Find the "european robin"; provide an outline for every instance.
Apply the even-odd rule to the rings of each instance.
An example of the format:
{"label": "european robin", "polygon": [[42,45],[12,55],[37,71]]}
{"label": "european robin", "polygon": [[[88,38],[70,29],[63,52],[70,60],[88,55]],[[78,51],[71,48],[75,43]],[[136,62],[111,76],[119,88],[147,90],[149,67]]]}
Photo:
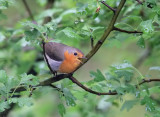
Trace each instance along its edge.
{"label": "european robin", "polygon": [[85,58],[83,52],[80,50],[76,48],[65,45],[60,43],[53,42],[49,42],[45,44],[45,53],[48,60],[48,62],[51,68],[54,72],[67,73],[72,73],[80,64],[82,59]]}

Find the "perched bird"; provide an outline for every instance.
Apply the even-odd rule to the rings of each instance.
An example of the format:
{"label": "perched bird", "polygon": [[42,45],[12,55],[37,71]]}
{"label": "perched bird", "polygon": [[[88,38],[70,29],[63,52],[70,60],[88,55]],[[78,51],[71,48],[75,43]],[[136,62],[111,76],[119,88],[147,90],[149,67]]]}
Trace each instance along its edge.
{"label": "perched bird", "polygon": [[47,42],[49,43],[45,43],[45,46],[44,44],[46,58],[48,59],[48,62],[52,70],[52,71],[56,72],[65,73],[72,73],[80,64],[82,59],[85,58],[84,55],[81,50],[80,50],[76,48],[65,45],[60,43],[52,42]]}

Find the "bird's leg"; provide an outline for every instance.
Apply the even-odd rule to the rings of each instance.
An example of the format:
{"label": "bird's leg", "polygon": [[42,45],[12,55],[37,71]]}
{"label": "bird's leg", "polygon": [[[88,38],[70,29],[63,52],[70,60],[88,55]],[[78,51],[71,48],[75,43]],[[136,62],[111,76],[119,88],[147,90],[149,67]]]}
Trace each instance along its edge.
{"label": "bird's leg", "polygon": [[91,43],[91,47],[93,50],[94,44],[94,40],[92,36],[90,36]]}

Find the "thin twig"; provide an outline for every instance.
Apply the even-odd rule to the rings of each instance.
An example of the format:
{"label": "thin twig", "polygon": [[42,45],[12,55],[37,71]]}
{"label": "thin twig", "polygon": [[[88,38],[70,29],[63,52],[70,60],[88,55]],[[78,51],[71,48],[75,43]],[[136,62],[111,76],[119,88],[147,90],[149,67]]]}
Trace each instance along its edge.
{"label": "thin twig", "polygon": [[114,30],[126,33],[141,33],[142,34],[144,32],[136,31],[129,31],[125,30],[115,27],[114,26]]}
{"label": "thin twig", "polygon": [[26,1],[27,0],[22,0],[27,11],[31,19],[34,20],[34,18],[30,9]]}
{"label": "thin twig", "polygon": [[145,83],[156,82],[160,82],[160,79],[143,79],[142,82],[141,82],[137,85],[136,86],[137,89],[138,85],[141,85]]}
{"label": "thin twig", "polygon": [[102,5],[103,4],[115,13],[116,11],[117,10],[113,8],[106,3],[104,2],[106,1],[101,1]]}
{"label": "thin twig", "polygon": [[114,29],[114,25],[118,17],[120,12],[124,5],[126,1],[127,0],[121,0],[119,6],[118,6],[116,11],[112,18],[112,19],[109,24],[108,28],[107,28],[102,36],[99,40],[94,47],[86,56],[87,59],[82,60],[82,63],[74,72],[84,65],[89,59],[90,61],[90,59],[99,49],[102,45],[109,35],[113,30]]}
{"label": "thin twig", "polygon": [[72,82],[76,84],[83,89],[88,92],[93,94],[100,95],[117,95],[117,92],[112,92],[110,91],[106,93],[97,92],[90,89],[86,87],[82,84],[75,78],[72,76],[68,78],[72,81]]}

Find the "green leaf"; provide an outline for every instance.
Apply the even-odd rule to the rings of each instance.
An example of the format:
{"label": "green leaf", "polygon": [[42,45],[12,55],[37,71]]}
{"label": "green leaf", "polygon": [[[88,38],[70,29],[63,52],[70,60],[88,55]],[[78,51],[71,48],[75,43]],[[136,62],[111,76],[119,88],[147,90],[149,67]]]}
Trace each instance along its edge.
{"label": "green leaf", "polygon": [[9,106],[9,105],[7,101],[1,101],[0,104],[0,112],[6,111],[4,110],[10,107]]}
{"label": "green leaf", "polygon": [[32,98],[26,97],[20,97],[22,98],[18,98],[17,101],[17,102],[20,107],[29,106],[33,105],[32,100]]}
{"label": "green leaf", "polygon": [[143,31],[146,33],[152,33],[154,30],[152,23],[152,20],[146,20],[148,21],[144,21],[139,25],[141,26]]}
{"label": "green leaf", "polygon": [[100,12],[95,12],[97,13],[94,13],[93,18],[94,20],[97,16],[98,18],[99,13]]}
{"label": "green leaf", "polygon": [[136,30],[140,23],[143,21],[141,17],[136,15],[130,15],[128,16],[127,16],[124,18],[123,19],[125,22],[126,23],[129,25],[130,25],[135,28],[132,30]]}
{"label": "green leaf", "polygon": [[128,68],[126,69],[131,68],[133,67],[132,64],[131,64],[126,61],[124,61],[124,63],[117,65],[113,65],[111,66],[117,69],[125,69]]}
{"label": "green leaf", "polygon": [[98,32],[96,31],[104,30],[104,27],[98,26],[96,27],[90,27],[90,30],[93,32]]}
{"label": "green leaf", "polygon": [[76,99],[69,90],[70,89],[64,88],[63,91],[65,98],[67,106],[75,106],[76,105],[75,101]]}
{"label": "green leaf", "polygon": [[157,94],[155,93],[160,94],[160,87],[159,86],[155,86],[150,88],[149,89],[150,94],[154,93]]}
{"label": "green leaf", "polygon": [[116,76],[116,79],[124,78],[126,81],[130,81],[133,76],[133,66],[129,63],[125,61],[124,63],[117,65],[112,65],[111,70]]}
{"label": "green leaf", "polygon": [[4,70],[0,70],[0,82],[4,84],[7,82],[8,78],[8,77],[5,71]]}
{"label": "green leaf", "polygon": [[133,76],[133,70],[115,70],[115,74],[116,74],[118,78],[123,78],[123,76],[126,81],[130,81]]}
{"label": "green leaf", "polygon": [[63,117],[63,116],[66,112],[64,105],[62,103],[58,105],[58,109],[61,116],[62,117]]}
{"label": "green leaf", "polygon": [[133,106],[137,104],[138,102],[138,100],[128,100],[126,101],[125,101],[120,110],[123,111],[125,109],[128,111],[133,108]]}
{"label": "green leaf", "polygon": [[141,48],[145,48],[145,42],[143,38],[142,37],[137,41],[137,45]]}
{"label": "green leaf", "polygon": [[115,89],[117,93],[121,95],[125,94],[126,90],[126,89],[122,87],[118,87]]}
{"label": "green leaf", "polygon": [[33,85],[38,85],[39,84],[38,77],[31,75],[33,74],[28,75],[25,73],[21,75],[21,84],[25,84],[29,86],[30,85],[35,86]]}
{"label": "green leaf", "polygon": [[83,38],[79,36],[76,32],[76,30],[75,32],[72,28],[68,27],[58,32],[57,35],[61,35],[62,33],[63,32],[65,36],[69,37],[70,38],[77,39],[81,39]]}
{"label": "green leaf", "polygon": [[145,96],[141,101],[141,105],[145,105],[144,104],[146,105],[146,110],[150,112],[153,112],[155,109],[155,104],[151,98],[147,96]]}
{"label": "green leaf", "polygon": [[104,79],[105,81],[105,78],[101,71],[97,69],[97,72],[91,71],[90,74],[91,77],[94,78],[94,81],[99,82],[103,81]]}
{"label": "green leaf", "polygon": [[88,12],[86,10],[88,6],[88,4],[85,4],[81,2],[77,2],[76,6],[77,8],[76,7],[77,12],[81,14],[82,16],[82,14],[86,14]]}
{"label": "green leaf", "polygon": [[26,37],[25,36],[26,41],[37,42],[37,39],[40,35],[39,31],[36,29],[34,29],[30,31],[26,31],[24,32]]}
{"label": "green leaf", "polygon": [[41,33],[45,33],[47,31],[47,27],[39,25],[40,24],[36,24],[32,22],[26,21],[28,22],[22,22],[22,25],[32,27],[30,28],[35,28],[36,29]]}

